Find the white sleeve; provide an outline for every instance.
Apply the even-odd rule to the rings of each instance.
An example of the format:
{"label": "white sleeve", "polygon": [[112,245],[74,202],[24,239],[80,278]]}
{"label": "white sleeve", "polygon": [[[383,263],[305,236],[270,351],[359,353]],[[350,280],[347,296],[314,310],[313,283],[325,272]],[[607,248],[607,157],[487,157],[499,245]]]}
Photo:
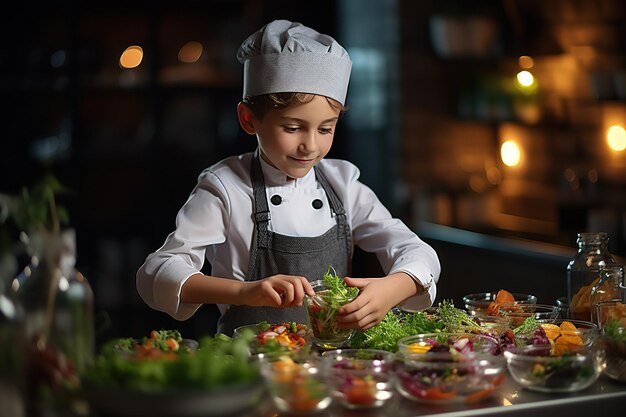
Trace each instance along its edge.
{"label": "white sleeve", "polygon": [[412,310],[422,310],[432,306],[436,296],[436,286],[441,270],[439,259],[433,248],[422,240],[399,219],[392,217],[390,213],[370,188],[358,181],[358,169],[354,167],[355,172],[350,180],[347,188],[348,192],[347,198],[354,243],[366,252],[375,253],[383,270],[387,275],[399,272],[406,272],[423,287],[425,291],[407,299],[400,305],[405,308]]}
{"label": "white sleeve", "polygon": [[182,286],[189,277],[200,272],[204,263],[207,247],[225,242],[230,215],[230,205],[227,192],[220,180],[210,170],[205,170],[199,177],[198,184],[183,207],[179,211],[176,218],[176,228],[166,239],[164,245],[148,257],[137,273],[136,280],[137,289],[141,297],[150,307],[167,313],[177,320],[187,320],[201,305],[180,303],[180,295]]}

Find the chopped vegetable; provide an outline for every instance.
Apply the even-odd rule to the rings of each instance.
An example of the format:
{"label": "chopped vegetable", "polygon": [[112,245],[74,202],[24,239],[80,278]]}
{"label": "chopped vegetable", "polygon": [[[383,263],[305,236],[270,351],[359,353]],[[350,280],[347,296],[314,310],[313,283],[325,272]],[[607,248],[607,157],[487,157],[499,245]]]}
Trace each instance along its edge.
{"label": "chopped vegetable", "polygon": [[[215,388],[248,383],[258,380],[260,376],[257,366],[249,360],[248,347],[249,340],[244,337],[235,339],[222,334],[206,336],[199,341],[198,351],[191,352],[186,349],[179,349],[175,351],[163,351],[153,348],[159,344],[150,343],[152,351],[162,353],[153,355],[139,354],[148,340],[158,340],[150,337],[143,344],[137,345],[141,348],[129,355],[127,350],[120,351],[117,346],[128,347],[128,338],[113,340],[105,346],[97,357],[93,366],[87,369],[83,377],[87,383],[100,387],[134,390],[146,392],[159,392],[189,388],[198,389]],[[176,333],[164,332],[159,335],[166,338]]]}
{"label": "chopped vegetable", "polygon": [[405,353],[400,356],[401,362],[395,366],[398,380],[398,388],[402,395],[413,400],[438,403],[454,401],[464,401],[468,403],[473,403],[487,397],[502,380],[504,370],[502,366],[484,364],[475,354],[476,350],[473,342],[467,337],[456,338],[447,336],[443,333],[439,333],[427,339],[420,345],[430,347],[421,353]]}
{"label": "chopped vegetable", "polygon": [[535,363],[530,372],[529,378],[534,379],[536,384],[554,388],[558,388],[572,383],[572,381],[580,381],[588,379],[594,372],[592,366],[581,360],[572,360],[570,354],[565,354],[554,358],[542,363]]}
{"label": "chopped vegetable", "polygon": [[327,398],[328,392],[326,385],[322,382],[318,373],[308,371],[308,365],[297,363],[287,356],[284,356],[276,361],[269,364],[264,370],[269,380],[269,389],[273,396],[288,405],[289,409],[297,413],[307,413],[316,410],[320,402]]}
{"label": "chopped vegetable", "polygon": [[500,315],[500,310],[509,311],[513,309],[516,303],[515,297],[509,292],[501,288],[498,292],[494,301],[490,302],[487,308],[487,314],[489,315],[496,316]]}
{"label": "chopped vegetable", "polygon": [[287,352],[296,351],[300,351],[307,348],[309,344],[307,338],[309,334],[308,327],[304,324],[293,322],[287,322],[275,324],[270,324],[266,321],[263,321],[256,326],[260,330],[254,337],[251,343],[252,350],[256,353]]}

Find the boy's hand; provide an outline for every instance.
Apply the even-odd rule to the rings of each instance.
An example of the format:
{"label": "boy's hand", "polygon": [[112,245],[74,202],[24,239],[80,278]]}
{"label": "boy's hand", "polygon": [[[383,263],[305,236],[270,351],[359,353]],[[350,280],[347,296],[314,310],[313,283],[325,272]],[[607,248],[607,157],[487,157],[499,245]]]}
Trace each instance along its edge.
{"label": "boy's hand", "polygon": [[345,277],[345,281],[348,285],[359,288],[361,292],[357,298],[340,309],[337,318],[338,328],[349,328],[365,330],[372,327],[380,322],[391,308],[417,292],[417,284],[410,276],[404,273],[397,273],[383,278],[355,278]]}
{"label": "boy's hand", "polygon": [[303,305],[303,300],[306,293],[311,296],[315,294],[310,284],[306,278],[301,276],[285,275],[280,274],[268,277],[258,281],[243,282],[241,294],[242,304],[251,306],[288,307],[299,306]]}

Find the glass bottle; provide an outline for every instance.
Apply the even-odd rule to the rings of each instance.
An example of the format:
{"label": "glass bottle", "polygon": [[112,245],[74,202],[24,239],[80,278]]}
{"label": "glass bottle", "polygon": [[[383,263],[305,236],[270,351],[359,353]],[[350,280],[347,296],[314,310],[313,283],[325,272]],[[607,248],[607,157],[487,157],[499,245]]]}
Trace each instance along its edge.
{"label": "glass bottle", "polygon": [[609,237],[606,232],[587,232],[578,234],[577,238],[578,250],[576,254],[567,266],[567,287],[568,291],[567,295],[569,302],[569,316],[573,319],[591,321],[591,301],[590,297],[592,288],[600,280],[600,269],[609,265],[615,265],[615,261],[608,249]]}
{"label": "glass bottle", "polygon": [[592,320],[594,323],[598,323],[597,310],[597,305],[602,302],[612,301],[621,302],[621,294],[620,285],[622,282],[624,275],[623,265],[608,265],[601,268],[600,273],[600,278],[592,288],[590,293],[591,315]]}
{"label": "glass bottle", "polygon": [[95,340],[93,322],[93,293],[87,279],[75,269],[76,255],[74,230],[67,230],[58,233],[43,232],[32,235],[30,245],[32,252],[31,263],[13,280],[13,287],[24,310],[24,333],[26,340],[26,379],[28,412],[28,416],[39,416],[53,414],[57,411],[80,407],[80,372],[90,365],[95,353]]}

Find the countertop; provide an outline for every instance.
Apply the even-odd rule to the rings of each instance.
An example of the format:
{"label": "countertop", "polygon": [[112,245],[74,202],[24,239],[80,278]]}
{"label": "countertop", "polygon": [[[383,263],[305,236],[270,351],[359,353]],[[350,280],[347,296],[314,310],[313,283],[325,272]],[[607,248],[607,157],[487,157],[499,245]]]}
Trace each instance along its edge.
{"label": "countertop", "polygon": [[[616,415],[622,415],[626,406],[626,384],[617,383],[603,375],[587,390],[571,393],[555,393],[551,394],[535,392],[524,389],[508,375],[499,389],[491,398],[472,405],[459,404],[451,405],[433,405],[417,403],[403,398],[398,394],[383,408],[376,410],[348,410],[338,405],[332,405],[326,410],[315,415],[318,416],[349,417],[380,417],[384,416],[403,417],[433,416],[444,417],[496,416],[518,416],[585,417],[601,415],[611,411]],[[288,416],[277,412],[269,400],[245,417],[253,417]]]}

